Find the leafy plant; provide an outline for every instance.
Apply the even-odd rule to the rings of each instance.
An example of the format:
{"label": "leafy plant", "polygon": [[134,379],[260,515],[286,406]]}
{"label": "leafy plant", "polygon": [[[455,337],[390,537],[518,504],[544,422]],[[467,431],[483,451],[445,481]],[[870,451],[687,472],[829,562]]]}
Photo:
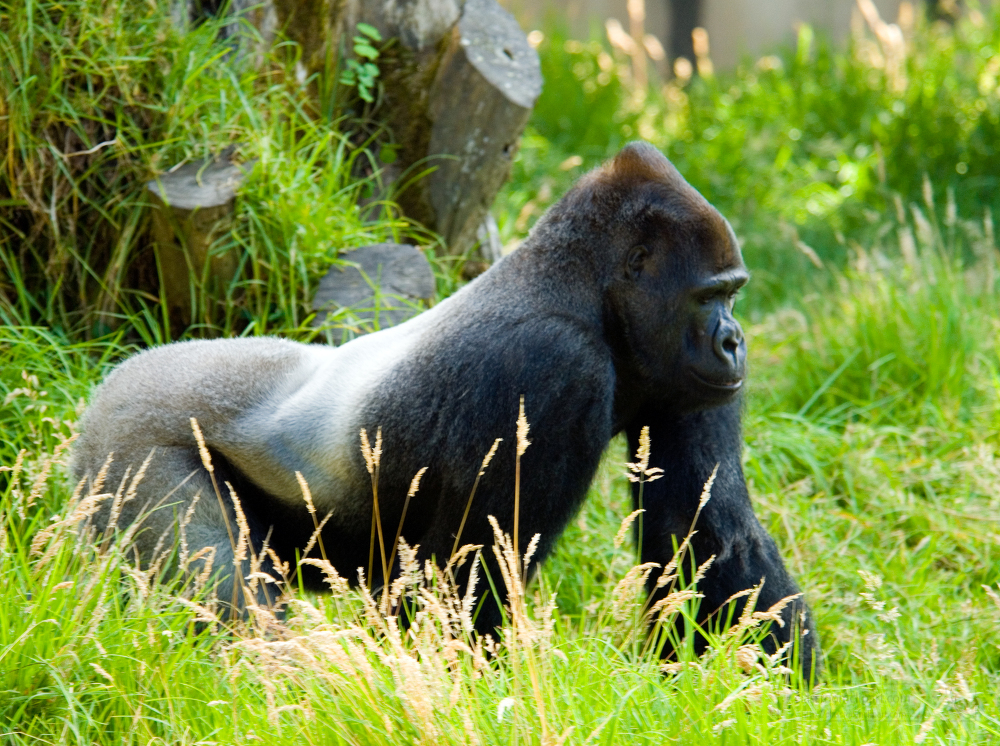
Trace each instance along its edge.
{"label": "leafy plant", "polygon": [[376,63],[379,57],[379,50],[373,45],[382,41],[382,37],[376,28],[363,22],[357,24],[358,35],[353,36],[353,51],[355,56],[347,58],[344,62],[344,69],[341,75],[340,82],[347,86],[356,88],[360,98],[369,103],[373,103],[375,99],[373,93],[376,87],[380,71]]}

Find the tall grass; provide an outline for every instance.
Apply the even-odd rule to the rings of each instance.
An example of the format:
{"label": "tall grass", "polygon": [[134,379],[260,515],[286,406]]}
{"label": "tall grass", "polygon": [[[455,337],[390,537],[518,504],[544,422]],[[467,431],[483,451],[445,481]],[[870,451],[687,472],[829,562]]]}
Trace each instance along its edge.
{"label": "tall grass", "polygon": [[237,161],[258,160],[239,197],[232,226],[212,250],[237,252],[242,270],[221,299],[201,296],[190,335],[262,333],[303,328],[314,283],[345,249],[381,240],[408,238],[426,245],[434,240],[401,218],[389,202],[380,210],[359,208],[358,199],[376,178],[361,129],[330,115],[330,102],[319,100],[294,75],[296,48],[281,44],[258,66],[252,55],[235,55],[220,37],[220,22],[208,21],[182,34],[171,22],[168,3],[33,0],[0,4],[0,229],[0,310],[6,323],[39,324],[96,337],[125,324],[132,338],[148,344],[176,338],[187,330],[170,328],[164,312],[149,234],[149,207],[144,183],[183,162],[212,157],[234,147]]}
{"label": "tall grass", "polygon": [[[124,545],[94,541],[85,530],[93,504],[121,489],[115,484],[67,499],[68,486],[43,464],[66,453],[29,451],[11,463],[0,505],[0,719],[6,743],[178,742],[274,740],[308,743],[636,743],[679,739],[701,743],[749,742],[910,743],[935,738],[958,743],[978,743],[997,735],[996,650],[998,608],[974,581],[997,582],[995,548],[975,555],[995,539],[946,513],[925,512],[927,541],[886,552],[858,529],[841,530],[863,518],[872,534],[894,535],[894,517],[870,508],[856,513],[799,484],[781,484],[777,495],[753,490],[810,595],[829,657],[823,683],[813,692],[790,686],[779,660],[769,660],[757,649],[754,619],[738,635],[713,636],[710,651],[699,660],[686,652],[667,666],[642,645],[643,572],[622,540],[629,521],[628,492],[623,452],[611,451],[581,524],[574,526],[534,588],[522,588],[510,537],[497,533],[496,546],[512,596],[511,616],[496,641],[470,636],[472,603],[456,592],[446,571],[418,565],[405,541],[399,547],[404,572],[391,593],[404,598],[415,622],[403,629],[396,614],[365,590],[347,591],[345,580],[322,562],[332,594],[315,598],[289,587],[291,604],[285,620],[256,609],[248,625],[215,619],[211,589],[186,586],[163,575],[163,561],[138,569]],[[587,583],[587,607],[564,611],[564,586]],[[954,562],[977,562],[992,574],[949,585],[964,570]],[[684,586],[669,622],[693,613]],[[610,550],[597,564],[580,545],[600,542]],[[1000,472],[981,476],[996,492]],[[963,530],[971,557],[954,545]],[[760,446],[760,434],[751,433],[751,454]],[[44,415],[28,409],[25,421]]]}
{"label": "tall grass", "polygon": [[[210,619],[211,593],[133,566],[129,553],[81,534],[82,503],[62,468],[82,403],[95,381],[134,346],[186,335],[278,332],[309,340],[308,287],[343,247],[393,236],[430,241],[388,213],[377,219],[354,206],[369,166],[350,125],[319,116],[286,67],[295,52],[286,46],[258,72],[225,55],[211,23],[180,37],[158,5],[42,1],[0,6],[0,151],[0,737],[6,743],[575,743],[984,743],[1000,738],[1000,486],[996,255],[992,219],[997,15],[964,15],[953,33],[920,19],[908,35],[905,88],[890,86],[871,34],[857,35],[846,54],[803,31],[795,47],[724,73],[636,96],[624,61],[600,43],[572,42],[549,32],[540,49],[548,82],[500,209],[505,236],[516,240],[579,173],[637,134],[661,145],[689,178],[735,220],[754,279],[749,300],[741,302],[752,354],[744,465],[755,506],[812,605],[825,655],[823,679],[812,692],[790,687],[779,665],[753,650],[753,631],[715,643],[701,660],[685,652],[667,668],[644,644],[640,571],[620,526],[632,510],[623,441],[612,442],[587,501],[532,584],[515,593],[517,613],[492,654],[469,635],[448,576],[414,567],[408,577],[423,617],[405,633],[377,601],[331,578],[332,594],[314,597],[293,587],[290,616],[226,629]],[[168,329],[153,284],[143,285],[148,249],[142,182],[184,159],[208,156],[235,142],[241,159],[260,159],[237,202],[234,226],[215,249],[241,251],[245,268],[223,304],[206,297],[191,330]],[[442,271],[442,294],[455,282]]]}
{"label": "tall grass", "polygon": [[[325,559],[308,559],[323,571],[333,596],[312,600],[290,585],[288,565],[283,568],[288,617],[276,618],[270,609],[253,606],[247,622],[216,616],[217,601],[204,573],[187,585],[164,569],[174,563],[182,570],[198,556],[193,547],[167,548],[145,568],[131,562],[129,540],[135,528],[123,526],[118,543],[110,544],[88,524],[101,502],[120,499],[127,485],[104,484],[100,474],[86,494],[79,485],[60,515],[51,515],[37,499],[47,489],[51,471],[30,474],[35,455],[21,452],[11,467],[0,507],[0,555],[5,591],[25,613],[0,614],[0,637],[5,664],[0,680],[0,713],[12,743],[29,738],[85,741],[90,738],[143,742],[151,738],[248,737],[251,723],[258,737],[324,738],[349,743],[358,737],[380,742],[461,743],[485,740],[564,742],[581,728],[592,740],[606,730],[638,733],[622,709],[629,695],[602,714],[563,704],[563,686],[579,679],[570,659],[592,655],[599,666],[613,662],[672,712],[689,676],[718,678],[716,692],[709,700],[723,715],[734,702],[795,698],[779,656],[768,658],[757,648],[766,614],[747,613],[733,632],[713,637],[713,650],[700,661],[688,657],[663,667],[657,655],[639,645],[650,617],[669,627],[690,611],[697,592],[683,585],[652,611],[643,604],[647,567],[629,569],[607,593],[610,603],[593,621],[605,634],[604,651],[557,638],[554,601],[528,596],[521,577],[538,539],[521,558],[496,524],[494,551],[510,598],[510,613],[497,638],[472,635],[476,584],[463,594],[454,584],[451,567],[480,562],[478,546],[462,547],[444,568],[416,562],[416,552],[400,539],[401,574],[379,601],[365,587],[362,569],[359,594],[349,592],[347,583]],[[237,556],[249,532],[237,508]],[[59,459],[65,447],[41,456],[43,465]],[[619,547],[633,514],[620,527],[615,543]],[[660,678],[664,670],[677,675],[672,683]],[[252,569],[259,560],[249,547]],[[260,582],[251,571],[246,583]],[[633,710],[647,718],[647,707]]]}
{"label": "tall grass", "polygon": [[504,240],[515,242],[581,172],[613,154],[624,141],[641,137],[656,144],[689,180],[733,222],[755,277],[747,292],[746,308],[756,315],[788,302],[801,283],[817,283],[817,263],[845,267],[853,240],[866,245],[877,241],[896,202],[923,204],[924,177],[929,174],[940,219],[949,189],[960,214],[980,218],[986,205],[998,212],[996,173],[1000,173],[1000,156],[995,146],[1000,130],[1000,10],[995,6],[968,9],[951,25],[925,18],[920,6],[912,23],[903,21],[905,42],[900,68],[891,64],[871,29],[863,24],[854,31],[846,50],[804,25],[792,45],[756,59],[746,59],[735,70],[661,82],[642,92],[632,86],[628,59],[601,38],[584,43],[569,38],[553,23],[538,48],[547,85],[525,135],[512,180],[497,208]]}
{"label": "tall grass", "polygon": [[771,406],[822,422],[917,425],[953,430],[971,426],[986,431],[996,426],[998,413],[996,381],[1000,367],[998,307],[998,252],[989,215],[985,221],[959,220],[954,204],[949,205],[943,224],[936,221],[929,191],[927,205],[912,204],[885,225],[883,244],[865,248],[855,243],[850,261],[844,271],[830,270],[833,293],[813,293],[802,299],[802,312],[787,310],[769,323],[783,326],[782,344],[760,362],[772,368],[768,383],[777,399]]}

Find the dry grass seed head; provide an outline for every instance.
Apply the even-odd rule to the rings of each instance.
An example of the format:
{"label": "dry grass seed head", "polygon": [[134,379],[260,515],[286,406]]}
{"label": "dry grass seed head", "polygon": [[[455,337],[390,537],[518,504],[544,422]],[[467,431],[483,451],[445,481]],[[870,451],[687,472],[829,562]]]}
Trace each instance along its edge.
{"label": "dry grass seed head", "polygon": [[[32,506],[41,495],[45,488],[52,468],[53,460],[50,456],[45,456],[42,460],[41,470],[33,481],[32,487],[27,500],[22,507],[22,511]],[[22,513],[21,517],[24,517]]]}
{"label": "dry grass seed head", "polygon": [[775,622],[781,628],[785,627],[785,622],[780,613],[794,600],[799,598],[803,595],[799,593],[784,597],[775,603],[765,611],[753,612],[752,618],[758,622],[769,621]]}
{"label": "dry grass seed head", "polygon": [[[128,465],[113,498],[105,532],[105,537],[110,537],[116,529],[120,512],[124,499],[125,486],[131,473],[132,466]],[[107,546],[106,542],[104,550]]]}
{"label": "dry grass seed head", "polygon": [[716,558],[716,554],[713,554],[698,567],[691,581],[691,586],[696,586],[705,576],[708,570],[714,562]]}
{"label": "dry grass seed head", "polygon": [[421,568],[417,556],[419,545],[410,547],[404,539],[400,538],[398,545],[398,551],[400,570],[399,574],[393,581],[390,588],[389,597],[390,608],[394,608],[398,600],[406,590],[419,586],[421,579]]}
{"label": "dry grass seed head", "polygon": [[532,537],[527,547],[522,561],[523,567],[523,571],[526,572],[532,558],[537,549],[540,542],[541,533],[535,533]]}
{"label": "dry grass seed head", "polygon": [[156,450],[154,447],[149,453],[132,479],[124,498],[123,503],[131,501],[135,498],[139,484],[141,483],[150,464],[155,454]]}
{"label": "dry grass seed head", "polygon": [[336,598],[341,598],[348,594],[350,586],[349,582],[339,574],[335,568],[329,561],[317,558],[304,558],[300,560],[300,564],[314,566],[321,570],[324,576],[324,581],[327,585],[332,595]]}
{"label": "dry grass seed head", "polygon": [[619,528],[614,538],[613,546],[616,550],[624,544],[625,537],[634,520],[641,514],[645,512],[645,509],[636,509],[622,520]]}
{"label": "dry grass seed head", "polygon": [[766,578],[762,577],[760,583],[752,588],[748,599],[743,608],[738,624],[728,630],[724,636],[733,636],[741,633],[747,629],[754,627],[757,623],[753,618],[753,613]]}
{"label": "dry grass seed head", "polygon": [[14,509],[18,514],[20,518],[24,519],[24,513],[22,503],[23,496],[20,487],[20,476],[23,469],[24,461],[27,451],[26,449],[21,449],[18,454],[12,467],[0,467],[0,471],[11,471],[10,481],[12,498],[12,505]]}
{"label": "dry grass seed head", "polygon": [[693,589],[684,589],[669,593],[668,595],[654,603],[646,614],[650,621],[661,623],[667,623],[681,608],[686,602],[705,597]]}
{"label": "dry grass seed head", "polygon": [[692,539],[697,532],[692,530],[683,540],[676,551],[673,556],[664,567],[663,571],[660,578],[657,583],[657,587],[661,587],[672,580],[676,577],[675,572],[681,559],[682,559]]}
{"label": "dry grass seed head", "polygon": [[11,482],[12,484],[17,482],[23,467],[24,458],[27,453],[27,449],[21,449],[16,456],[14,465],[9,467],[7,466],[0,466],[0,472],[11,471]]}
{"label": "dry grass seed head", "polygon": [[449,560],[445,569],[454,568],[458,568],[463,565],[468,555],[482,549],[484,545],[478,544],[465,544],[458,548]]}
{"label": "dry grass seed head", "polygon": [[526,419],[524,404],[524,397],[523,394],[520,398],[516,435],[517,441],[517,456],[523,455],[531,444],[528,439],[529,429],[529,425]]}
{"label": "dry grass seed head", "polygon": [[265,546],[261,554],[262,556],[266,554],[271,560],[274,567],[280,574],[284,578],[288,578],[290,573],[290,565],[288,562],[282,561],[272,548]]}
{"label": "dry grass seed head", "polygon": [[211,461],[210,455],[202,432],[196,418],[190,417],[190,424],[198,446],[200,457],[204,467],[210,474],[214,474],[214,467]]}
{"label": "dry grass seed head", "polygon": [[418,471],[412,479],[406,496],[408,498],[412,498],[417,493],[422,477],[428,469],[426,465]]}
{"label": "dry grass seed head", "polygon": [[636,461],[625,464],[629,471],[626,475],[631,482],[653,481],[663,476],[663,470],[659,468],[649,468],[650,448],[649,426],[645,426],[640,430],[639,443],[635,456]]}
{"label": "dry grass seed head", "polygon": [[758,667],[759,650],[756,645],[743,645],[738,648],[735,653],[735,660],[740,669],[745,673],[750,674],[756,672]]}
{"label": "dry grass seed head", "polygon": [[382,450],[382,436],[381,427],[378,427],[376,435],[376,441],[374,447],[371,446],[366,428],[361,428],[360,432],[361,448],[368,473],[373,476],[379,467]]}
{"label": "dry grass seed head", "polygon": [[196,621],[203,623],[208,624],[211,630],[215,630],[219,623],[219,619],[212,610],[204,606],[182,597],[175,597],[174,600],[194,612]]}
{"label": "dry grass seed head", "polygon": [[361,448],[367,471],[370,475],[374,475],[374,459],[366,428],[361,428],[360,432]]}
{"label": "dry grass seed head", "polygon": [[235,491],[230,482],[226,481],[225,483],[230,495],[239,531],[236,546],[233,553],[233,563],[238,572],[241,570],[242,562],[246,559],[249,543],[250,531],[247,520],[240,501]]}
{"label": "dry grass seed head", "polygon": [[[45,529],[37,533],[33,539],[29,549],[29,555],[38,555],[52,537],[62,533],[65,529],[69,529],[71,533],[77,530],[78,526],[98,512],[101,503],[114,496],[109,493],[89,494],[83,498],[76,504],[65,518],[54,523]],[[62,541],[52,542],[46,553],[38,562],[37,567],[44,567],[52,558],[60,545]]]}
{"label": "dry grass seed head", "polygon": [[745,700],[752,703],[759,701],[761,697],[769,687],[769,682],[764,682],[760,684],[752,684],[747,686],[743,686],[731,693],[717,706],[712,710],[725,713],[733,703],[740,700]]}
{"label": "dry grass seed head", "polygon": [[512,598],[516,595],[523,596],[523,589],[521,585],[518,564],[514,551],[511,538],[501,530],[495,517],[491,515],[487,517],[494,532],[495,543],[493,547],[494,553],[497,557],[502,578]]}
{"label": "dry grass seed head", "polygon": [[98,471],[88,492],[92,494],[100,493],[103,488],[109,470],[114,460],[114,452],[110,452],[102,465]]}
{"label": "dry grass seed head", "polygon": [[483,460],[477,476],[482,476],[496,453],[499,445],[503,440],[503,438],[497,438],[494,442]]}
{"label": "dry grass seed head", "polygon": [[195,580],[195,588],[196,592],[200,592],[207,584],[212,573],[216,551],[216,547],[212,546],[206,546],[194,553],[189,560],[189,565],[201,560],[202,564],[201,571]]}
{"label": "dry grass seed head", "polygon": [[661,566],[653,561],[631,567],[623,578],[617,583],[611,594],[612,606],[612,617],[619,622],[631,619],[639,598],[645,594],[646,583],[653,569]]}
{"label": "dry grass seed head", "polygon": [[478,568],[481,555],[477,552],[473,559],[466,586],[466,591],[461,604],[461,610],[459,616],[460,621],[463,631],[467,634],[472,634],[474,628],[472,614],[476,602],[475,589],[478,582]]}
{"label": "dry grass seed head", "polygon": [[705,506],[711,497],[711,492],[719,470],[719,464],[717,463],[708,479],[704,485],[702,493],[700,497],[697,511],[700,513],[701,509]]}
{"label": "dry grass seed head", "polygon": [[201,498],[201,493],[197,492],[192,499],[187,509],[178,524],[179,543],[180,547],[179,552],[179,560],[181,567],[185,567],[188,561],[189,553],[186,530],[193,518],[198,504]]}
{"label": "dry grass seed head", "polygon": [[122,571],[134,581],[140,599],[145,600],[149,598],[150,592],[150,585],[149,580],[145,573],[144,573],[126,563],[122,567]]}
{"label": "dry grass seed head", "polygon": [[[173,526],[168,526],[160,535],[151,553],[153,559],[145,573],[149,582],[152,583],[162,567],[172,553],[172,547],[165,547],[169,540],[172,545],[173,535]],[[135,566],[140,567],[138,560]]]}
{"label": "dry grass seed head", "polygon": [[296,471],[295,476],[297,480],[304,498],[308,512],[315,520],[316,512],[310,489],[306,480],[300,471]]}
{"label": "dry grass seed head", "polygon": [[302,552],[302,556],[306,557],[317,544],[322,534],[323,529],[332,516],[332,510],[316,526]]}

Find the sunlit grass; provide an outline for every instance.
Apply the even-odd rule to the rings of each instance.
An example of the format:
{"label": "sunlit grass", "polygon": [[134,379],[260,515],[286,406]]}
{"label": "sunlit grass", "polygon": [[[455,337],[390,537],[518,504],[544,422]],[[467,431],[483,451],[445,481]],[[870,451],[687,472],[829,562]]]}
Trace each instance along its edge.
{"label": "sunlit grass", "polygon": [[[64,463],[85,398],[112,365],[141,345],[165,342],[181,330],[167,328],[157,296],[134,290],[147,245],[143,181],[186,158],[202,158],[238,142],[240,158],[259,160],[237,202],[233,228],[216,249],[239,251],[245,271],[222,299],[205,298],[189,335],[278,333],[307,341],[318,336],[308,319],[309,288],[344,248],[391,238],[433,243],[390,210],[375,220],[356,206],[371,164],[344,122],[319,115],[278,54],[262,72],[243,68],[220,48],[211,21],[183,37],[170,28],[164,4],[0,2],[0,329],[0,737],[4,743],[658,743],[984,743],[1000,736],[1000,351],[997,340],[997,251],[987,204],[996,174],[997,24],[966,15],[955,33],[919,24],[907,60],[910,88],[893,94],[860,40],[846,57],[806,36],[776,58],[635,100],[621,65],[604,47],[549,36],[541,48],[547,89],[524,141],[512,184],[495,206],[506,238],[517,239],[578,174],[636,135],[654,140],[735,221],[754,279],[740,305],[752,352],[744,466],[756,509],[811,603],[826,659],[821,679],[811,692],[798,688],[734,639],[664,672],[634,618],[614,619],[615,590],[634,563],[633,548],[614,539],[631,508],[624,441],[612,442],[585,505],[518,604],[524,638],[489,657],[465,633],[460,615],[428,618],[414,634],[393,632],[389,619],[356,591],[317,596],[296,591],[289,619],[212,628],[202,610],[211,599],[134,569],[130,554],[79,537]],[[438,263],[440,296],[455,289],[454,267]],[[429,585],[434,603],[447,606],[447,582]],[[63,156],[108,143],[87,156]],[[815,245],[817,263],[799,243]]]}
{"label": "sunlit grass", "polygon": [[[405,240],[430,247],[437,239],[402,217],[390,201],[362,208],[358,201],[378,184],[377,164],[367,150],[370,125],[341,117],[332,101],[314,99],[309,82],[300,83],[294,75],[295,47],[280,44],[257,66],[253,54],[238,55],[218,39],[220,22],[210,19],[183,34],[171,21],[169,3],[40,0],[0,4],[0,312],[7,323],[35,323],[94,338],[122,328],[131,342],[160,343],[181,337],[283,332],[307,339],[316,333],[308,324],[311,295],[320,276],[348,249],[385,240]],[[241,271],[220,298],[210,298],[198,288],[191,328],[172,328],[162,306],[149,228],[151,207],[144,184],[181,163],[219,156],[224,151],[254,167],[237,200],[231,228],[217,239],[213,251],[236,254]]]}
{"label": "sunlit grass", "polygon": [[[834,372],[870,383],[869,361],[840,352],[872,332],[887,309],[915,322],[906,341],[912,355],[934,353],[934,335],[918,321],[929,313],[955,317],[972,356],[995,356],[993,337],[978,334],[992,323],[990,296],[980,279],[986,268],[945,275],[941,261],[928,251],[914,268],[886,249],[884,263],[856,266],[841,280],[841,293],[803,308],[792,323],[781,312],[750,329],[755,385],[748,401],[745,467],[756,507],[812,604],[826,657],[822,680],[812,693],[787,688],[780,677],[741,667],[735,648],[724,647],[669,674],[609,614],[614,589],[635,560],[631,547],[613,543],[621,521],[631,511],[623,443],[613,442],[586,504],[525,596],[527,614],[539,619],[552,592],[557,600],[551,632],[534,655],[536,687],[524,658],[516,666],[506,653],[483,667],[465,652],[441,669],[408,637],[395,650],[353,592],[340,600],[305,595],[282,632],[209,633],[195,626],[196,611],[176,599],[177,586],[145,586],[124,556],[96,555],[68,537],[45,563],[28,549],[34,537],[64,513],[70,490],[58,463],[42,483],[46,459],[73,428],[54,429],[47,417],[74,419],[75,403],[101,371],[85,364],[104,347],[75,348],[31,329],[8,333],[2,344],[10,372],[1,384],[19,423],[6,444],[5,466],[25,447],[20,500],[38,483],[35,505],[20,519],[11,483],[6,485],[0,645],[6,673],[0,699],[13,741],[87,742],[109,733],[129,744],[153,739],[234,741],[251,737],[381,743],[541,742],[542,732],[570,743],[661,741],[727,742],[911,743],[920,738],[975,744],[999,735],[1000,609],[985,589],[1000,583],[1000,475],[995,424],[1000,404],[990,366],[965,366],[951,381],[969,392],[955,409],[936,387],[919,396],[898,397],[887,414],[876,416],[861,392],[821,386]],[[946,289],[914,291],[914,281],[932,274]],[[937,401],[945,413],[933,424],[922,424]]]}

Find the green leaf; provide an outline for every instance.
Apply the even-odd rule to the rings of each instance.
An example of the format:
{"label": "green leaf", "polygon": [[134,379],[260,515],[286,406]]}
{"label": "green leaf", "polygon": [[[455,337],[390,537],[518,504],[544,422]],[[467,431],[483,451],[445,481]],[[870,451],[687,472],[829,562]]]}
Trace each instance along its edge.
{"label": "green leaf", "polygon": [[374,99],[368,87],[363,86],[359,86],[358,89],[359,96],[365,101],[369,103],[373,103]]}
{"label": "green leaf", "polygon": [[386,143],[381,146],[379,153],[379,159],[386,164],[392,164],[398,159],[398,146],[394,144],[390,144]]}
{"label": "green leaf", "polygon": [[355,53],[359,56],[373,60],[378,58],[379,52],[373,47],[366,44],[357,44],[354,49]]}
{"label": "green leaf", "polygon": [[357,30],[361,33],[377,42],[382,41],[382,37],[376,28],[366,23],[357,23]]}
{"label": "green leaf", "polygon": [[366,63],[359,68],[364,71],[368,75],[374,78],[379,77],[380,71],[377,65],[370,63]]}

